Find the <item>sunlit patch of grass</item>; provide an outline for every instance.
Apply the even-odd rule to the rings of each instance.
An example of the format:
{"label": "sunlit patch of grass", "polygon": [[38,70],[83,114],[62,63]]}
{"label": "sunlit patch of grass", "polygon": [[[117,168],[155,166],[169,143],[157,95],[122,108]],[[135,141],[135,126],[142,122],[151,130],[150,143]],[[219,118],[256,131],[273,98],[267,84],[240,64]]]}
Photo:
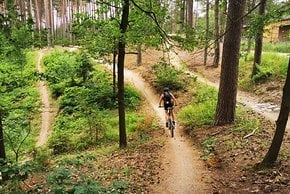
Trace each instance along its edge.
{"label": "sunlit patch of grass", "polygon": [[263,51],[270,52],[274,52],[289,53],[290,51],[290,44],[287,42],[272,43],[270,42],[264,42],[263,45]]}

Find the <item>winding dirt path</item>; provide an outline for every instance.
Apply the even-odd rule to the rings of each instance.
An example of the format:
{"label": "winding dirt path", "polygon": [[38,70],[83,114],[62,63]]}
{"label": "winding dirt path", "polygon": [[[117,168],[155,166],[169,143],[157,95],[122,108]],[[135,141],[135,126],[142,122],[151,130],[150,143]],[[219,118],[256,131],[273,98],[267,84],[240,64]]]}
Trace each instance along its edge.
{"label": "winding dirt path", "polygon": [[[50,134],[50,130],[53,118],[54,118],[54,112],[52,108],[50,103],[48,90],[46,85],[45,81],[41,80],[39,82],[39,90],[41,98],[42,103],[41,114],[42,121],[41,122],[41,128],[37,143],[36,142],[36,147],[39,147],[43,145],[47,142],[48,137]],[[37,64],[38,71],[39,73],[43,73],[43,71],[40,63],[43,56],[43,52],[44,51],[40,50],[38,59]]]}
{"label": "winding dirt path", "polygon": [[[267,103],[260,103],[258,99],[254,97],[250,94],[246,92],[240,91],[238,91],[237,96],[237,101],[242,104],[260,114],[273,123],[275,123],[278,118],[279,112],[279,105],[275,105]],[[212,82],[205,78],[200,75],[197,74],[190,71],[185,71],[188,75],[196,76],[200,82],[204,83],[213,87],[217,89],[219,88],[219,83],[217,82]],[[175,53],[177,52],[170,52],[170,60],[173,65],[180,69],[182,68],[180,64],[186,63]],[[288,118],[288,122],[286,127],[286,131],[288,131],[288,137],[290,134],[290,115]],[[275,107],[275,109],[266,108],[271,106]]]}
{"label": "winding dirt path", "polygon": [[[211,193],[212,188],[207,183],[211,182],[208,175],[211,174],[204,165],[203,161],[200,158],[200,153],[194,148],[189,139],[184,136],[180,128],[177,120],[177,126],[174,139],[169,136],[169,130],[165,129],[167,133],[166,141],[160,157],[162,165],[161,166],[162,171],[159,173],[160,177],[160,182],[152,185],[150,189],[150,193],[159,194],[157,193],[176,194],[194,194]],[[158,108],[159,94],[156,94],[147,82],[140,77],[142,76],[132,70],[125,69],[125,81],[131,83],[138,89],[139,89],[150,105],[159,118],[160,124],[161,126],[165,126],[164,109]]]}

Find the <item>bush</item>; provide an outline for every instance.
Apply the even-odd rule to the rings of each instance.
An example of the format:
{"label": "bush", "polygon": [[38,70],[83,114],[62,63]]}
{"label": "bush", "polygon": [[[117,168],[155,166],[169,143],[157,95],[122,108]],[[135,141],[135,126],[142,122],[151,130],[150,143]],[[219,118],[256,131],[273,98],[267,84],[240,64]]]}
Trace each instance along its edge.
{"label": "bush", "polygon": [[185,89],[188,82],[187,76],[185,76],[183,72],[179,70],[178,70],[173,66],[172,65],[165,62],[160,62],[160,63],[153,65],[153,69],[156,76],[156,79],[155,84],[158,89],[162,89],[165,87],[170,87],[171,90],[178,90]]}
{"label": "bush", "polygon": [[190,105],[185,107],[179,112],[178,116],[180,120],[181,123],[188,129],[195,129],[205,125],[209,125],[213,123],[214,122],[214,118],[216,106],[217,96],[217,91],[213,88],[209,86],[206,86],[202,84],[197,84],[195,89],[193,91],[193,97],[192,101]]}

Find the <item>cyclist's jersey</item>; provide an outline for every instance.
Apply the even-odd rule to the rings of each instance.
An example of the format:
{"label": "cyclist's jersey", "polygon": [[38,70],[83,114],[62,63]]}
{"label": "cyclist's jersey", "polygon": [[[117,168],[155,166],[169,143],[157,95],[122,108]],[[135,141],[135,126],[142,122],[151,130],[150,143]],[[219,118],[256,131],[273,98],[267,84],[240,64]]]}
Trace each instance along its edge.
{"label": "cyclist's jersey", "polygon": [[173,103],[171,94],[168,92],[164,92],[163,95],[164,107],[166,111],[168,107],[173,107]]}

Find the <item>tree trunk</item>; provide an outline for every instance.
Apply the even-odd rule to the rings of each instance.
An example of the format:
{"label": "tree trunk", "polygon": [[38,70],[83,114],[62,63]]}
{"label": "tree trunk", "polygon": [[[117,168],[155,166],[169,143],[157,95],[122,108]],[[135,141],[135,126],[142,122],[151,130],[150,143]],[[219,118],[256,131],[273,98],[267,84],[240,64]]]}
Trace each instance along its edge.
{"label": "tree trunk", "polygon": [[50,1],[44,0],[44,1],[45,17],[45,26],[47,33],[47,47],[50,48],[51,46],[51,34],[50,23],[49,19],[50,19],[49,2]]}
{"label": "tree trunk", "polygon": [[116,97],[116,63],[117,51],[118,50],[114,49],[113,54],[113,98],[115,101]]}
{"label": "tree trunk", "polygon": [[125,123],[125,110],[124,89],[124,70],[125,50],[126,42],[125,38],[125,34],[127,30],[128,23],[129,9],[129,4],[130,0],[124,0],[123,3],[123,8],[121,21],[120,28],[121,35],[119,39],[118,48],[118,101],[119,121],[119,144],[120,148],[123,148],[127,146],[126,128]]}
{"label": "tree trunk", "polygon": [[217,68],[219,65],[220,52],[218,51],[220,51],[219,44],[219,0],[215,0],[215,52],[214,56],[213,67]]}
{"label": "tree trunk", "polygon": [[183,31],[184,26],[185,22],[185,0],[181,0],[180,7],[180,31]]}
{"label": "tree trunk", "polygon": [[[224,34],[225,30],[226,19],[227,11],[227,0],[221,0],[224,2],[223,5],[222,11],[220,11],[220,28],[219,26],[220,31],[220,35]],[[219,62],[221,65],[222,54],[224,53],[222,53],[224,38],[224,36],[219,39],[220,43],[220,57]]]}
{"label": "tree trunk", "polygon": [[[4,164],[5,166],[6,155],[5,150],[4,139],[3,126],[2,121],[3,117],[2,116],[2,112],[0,112],[0,166],[1,168]],[[3,172],[2,175],[2,180],[7,180],[8,178]]]}
{"label": "tree trunk", "polygon": [[193,26],[193,0],[187,0],[187,23],[189,28],[192,28]]}
{"label": "tree trunk", "polygon": [[237,94],[238,70],[239,63],[241,35],[242,27],[242,17],[244,12],[245,6],[245,0],[229,0],[229,6],[227,23],[227,27],[228,31],[225,36],[225,40],[223,49],[223,53],[221,69],[221,73],[219,90],[215,121],[215,125],[223,125],[233,123],[235,120],[236,96]]}
{"label": "tree trunk", "polygon": [[[259,65],[261,64],[262,46],[264,26],[264,22],[262,18],[261,22],[261,23],[258,24],[258,30],[255,39],[255,45],[254,62],[252,72],[252,77],[258,73],[258,70],[257,65]],[[266,2],[268,0],[261,0],[260,2],[259,11],[258,9],[258,14],[260,17],[264,17],[263,16],[265,12]]]}
{"label": "tree trunk", "polygon": [[[245,57],[245,61],[247,61],[247,58],[251,51],[252,47],[252,38],[253,37],[249,36],[247,42],[247,51]],[[248,0],[247,7],[248,11],[250,11],[255,5],[256,0],[255,2],[255,0],[249,1],[251,0]],[[249,21],[247,22],[248,24],[249,26]]]}
{"label": "tree trunk", "polygon": [[140,43],[137,48],[137,65],[141,65],[142,61],[142,46]]}
{"label": "tree trunk", "polygon": [[204,52],[204,65],[208,64],[207,63],[207,58],[208,48],[209,42],[208,44],[209,36],[209,0],[207,0],[206,3],[206,35],[205,33],[206,38],[206,42]]}
{"label": "tree trunk", "polygon": [[290,58],[289,58],[287,75],[285,85],[284,84],[282,99],[280,112],[278,118],[276,122],[276,130],[270,147],[266,155],[261,164],[263,166],[270,166],[274,164],[274,163],[277,159],[281,146],[285,132],[285,130],[287,123],[289,114],[290,106]]}

